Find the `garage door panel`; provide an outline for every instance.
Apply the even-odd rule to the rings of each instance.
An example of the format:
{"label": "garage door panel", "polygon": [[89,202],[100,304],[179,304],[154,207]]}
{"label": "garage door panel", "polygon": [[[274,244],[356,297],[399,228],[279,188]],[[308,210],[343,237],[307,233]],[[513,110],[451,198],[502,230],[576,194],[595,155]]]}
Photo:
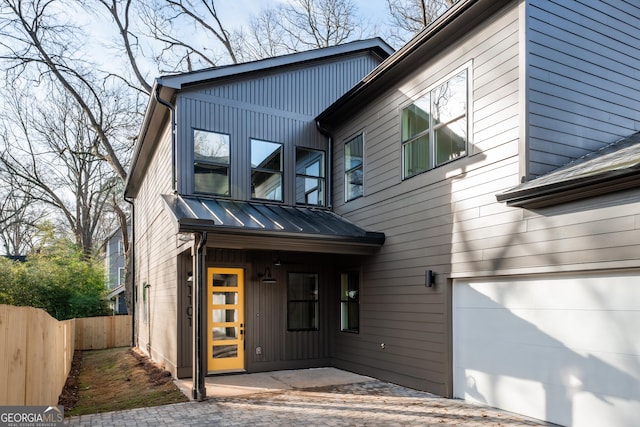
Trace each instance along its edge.
{"label": "garage door panel", "polygon": [[622,420],[619,425],[634,425],[640,412],[640,335],[635,331],[640,323],[640,276],[636,272],[571,278],[567,276],[505,280],[454,282],[453,303],[454,395],[563,425],[582,426],[618,425],[601,422],[605,418]]}

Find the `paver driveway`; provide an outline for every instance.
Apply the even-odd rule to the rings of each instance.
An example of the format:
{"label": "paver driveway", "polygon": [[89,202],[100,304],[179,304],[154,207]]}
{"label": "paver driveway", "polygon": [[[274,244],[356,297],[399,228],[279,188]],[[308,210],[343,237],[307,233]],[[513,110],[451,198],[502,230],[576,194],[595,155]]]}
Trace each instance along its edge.
{"label": "paver driveway", "polygon": [[212,397],[203,402],[191,402],[140,409],[74,417],[66,420],[69,425],[98,426],[268,426],[475,426],[500,426],[504,427],[527,426],[545,426],[552,425],[494,409],[468,403],[459,400],[442,398],[426,393],[364,377],[366,380],[354,383],[305,388],[286,387],[253,390],[224,397]]}

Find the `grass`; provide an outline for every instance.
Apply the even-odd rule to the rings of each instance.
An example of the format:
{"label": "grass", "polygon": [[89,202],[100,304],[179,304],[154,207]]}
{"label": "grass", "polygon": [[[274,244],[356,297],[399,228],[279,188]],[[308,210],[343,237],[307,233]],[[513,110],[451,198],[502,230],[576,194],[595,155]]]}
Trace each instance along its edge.
{"label": "grass", "polygon": [[[83,351],[79,369],[72,369],[61,398],[65,396],[74,395],[73,399],[64,399],[65,411],[65,416],[70,416],[154,406],[189,401],[173,382],[169,373],[159,368],[143,356],[127,348],[114,348],[105,350]],[[75,385],[76,392],[70,391]]]}

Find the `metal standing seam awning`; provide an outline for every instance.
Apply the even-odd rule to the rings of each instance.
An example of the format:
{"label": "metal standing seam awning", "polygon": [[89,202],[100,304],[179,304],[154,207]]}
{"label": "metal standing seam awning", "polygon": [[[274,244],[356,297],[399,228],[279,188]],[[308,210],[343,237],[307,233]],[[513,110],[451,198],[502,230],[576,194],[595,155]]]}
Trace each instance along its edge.
{"label": "metal standing seam awning", "polygon": [[384,233],[366,231],[329,210],[310,207],[291,206],[258,202],[240,201],[192,196],[170,195],[161,195],[168,209],[177,224],[179,233],[208,232],[214,246],[220,247],[246,249],[273,249],[352,254],[369,254],[379,249],[385,241]]}
{"label": "metal standing seam awning", "polygon": [[537,178],[514,187],[496,196],[498,202],[505,202],[510,206],[532,209],[544,207],[562,203],[634,188],[638,188],[640,180],[640,132],[621,139],[597,151],[586,155],[564,166]]}

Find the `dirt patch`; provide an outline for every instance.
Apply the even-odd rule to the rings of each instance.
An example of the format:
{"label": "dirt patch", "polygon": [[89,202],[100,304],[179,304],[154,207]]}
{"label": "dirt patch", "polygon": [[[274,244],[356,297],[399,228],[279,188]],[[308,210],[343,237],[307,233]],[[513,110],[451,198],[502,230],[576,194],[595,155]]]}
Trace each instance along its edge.
{"label": "dirt patch", "polygon": [[65,385],[59,398],[58,404],[64,406],[65,411],[67,411],[74,407],[79,398],[79,378],[82,359],[82,351],[76,350],[73,356],[69,374],[66,381]]}
{"label": "dirt patch", "polygon": [[80,355],[75,355],[67,382],[60,396],[59,404],[65,406],[65,416],[77,415],[160,405],[189,401],[175,385],[170,374],[141,353],[128,348],[75,352]]}

